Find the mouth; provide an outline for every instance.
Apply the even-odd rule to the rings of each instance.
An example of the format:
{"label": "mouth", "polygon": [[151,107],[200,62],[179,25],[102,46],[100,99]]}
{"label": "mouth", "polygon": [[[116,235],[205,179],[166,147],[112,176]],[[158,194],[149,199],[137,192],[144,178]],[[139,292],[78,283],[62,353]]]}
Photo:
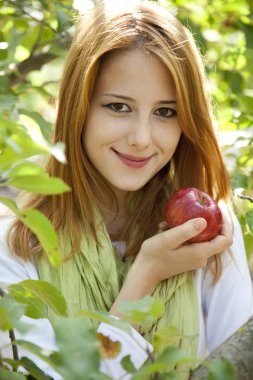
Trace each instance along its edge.
{"label": "mouth", "polygon": [[126,165],[130,167],[136,168],[140,168],[146,165],[149,161],[151,157],[140,157],[124,154],[119,152],[114,149],[112,149],[112,150],[122,162]]}

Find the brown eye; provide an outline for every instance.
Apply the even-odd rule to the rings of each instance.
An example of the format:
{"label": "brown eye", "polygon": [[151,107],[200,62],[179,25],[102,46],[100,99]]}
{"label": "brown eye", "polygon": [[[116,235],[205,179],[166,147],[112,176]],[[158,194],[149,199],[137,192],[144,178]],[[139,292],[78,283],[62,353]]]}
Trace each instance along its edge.
{"label": "brown eye", "polygon": [[169,118],[175,116],[177,114],[176,110],[166,107],[164,107],[157,109],[154,113],[154,114],[165,118]]}
{"label": "brown eye", "polygon": [[112,111],[121,113],[130,112],[130,110],[128,106],[126,104],[122,103],[108,103],[110,104],[106,104],[104,107],[111,109]]}

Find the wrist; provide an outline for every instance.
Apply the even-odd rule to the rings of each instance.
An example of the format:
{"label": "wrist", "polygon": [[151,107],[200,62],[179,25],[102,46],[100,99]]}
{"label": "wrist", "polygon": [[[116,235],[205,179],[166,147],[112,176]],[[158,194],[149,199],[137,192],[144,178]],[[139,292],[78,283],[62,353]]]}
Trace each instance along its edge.
{"label": "wrist", "polygon": [[[121,314],[119,310],[119,304],[123,301],[136,301],[143,298],[147,295],[152,295],[158,283],[150,275],[152,272],[152,268],[145,264],[142,257],[138,255],[135,260],[130,269],[127,275],[124,283],[111,309],[110,308],[110,313],[117,317],[121,317]],[[133,325],[134,328],[138,330],[138,326]]]}

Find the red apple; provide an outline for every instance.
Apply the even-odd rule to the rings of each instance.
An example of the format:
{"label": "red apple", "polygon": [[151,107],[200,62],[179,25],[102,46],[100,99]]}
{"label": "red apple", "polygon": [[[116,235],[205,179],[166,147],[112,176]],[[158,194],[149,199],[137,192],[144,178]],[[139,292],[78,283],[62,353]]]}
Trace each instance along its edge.
{"label": "red apple", "polygon": [[193,187],[189,187],[181,189],[172,195],[166,206],[165,213],[165,220],[170,228],[180,225],[191,219],[201,217],[205,219],[207,223],[207,227],[200,233],[187,241],[191,242],[191,243],[207,241],[212,239],[217,236],[220,230],[222,222],[222,214],[220,208],[210,196],[202,191]]}

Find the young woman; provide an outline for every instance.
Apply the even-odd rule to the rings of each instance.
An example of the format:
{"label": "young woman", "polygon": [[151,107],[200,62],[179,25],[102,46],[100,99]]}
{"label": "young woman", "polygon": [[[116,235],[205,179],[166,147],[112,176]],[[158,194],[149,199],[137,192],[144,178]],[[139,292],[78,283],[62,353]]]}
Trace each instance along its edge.
{"label": "young woman", "polygon": [[[225,340],[253,314],[252,289],[241,230],[237,220],[229,206],[229,180],[216,139],[211,108],[205,85],[205,78],[201,60],[192,36],[170,13],[156,5],[142,1],[134,7],[115,12],[111,11],[102,3],[79,21],[67,59],[61,83],[54,141],[65,142],[68,165],[64,166],[51,157],[47,165],[50,175],[59,176],[72,187],[72,191],[58,196],[33,195],[24,206],[38,208],[50,219],[59,234],[65,259],[58,271],[50,267],[35,236],[19,221],[3,220],[1,227],[0,284],[4,285],[30,278],[47,280],[59,288],[67,300],[69,316],[74,316],[81,309],[107,310],[116,317],[120,316],[118,305],[123,300],[138,300],[149,294],[161,298],[165,306],[165,313],[150,331],[144,333],[138,326],[133,326],[134,338],[112,327],[102,324],[98,328],[102,333],[122,342],[122,353],[117,359],[101,362],[101,370],[118,380],[124,372],[118,361],[129,353],[135,365],[140,368],[147,356],[136,341],[144,348],[152,349],[150,342],[157,328],[175,325],[184,335],[199,336],[194,342],[184,339],[178,344],[202,359]],[[206,228],[206,221],[201,218],[193,219],[178,227],[170,229],[164,228],[164,210],[168,198],[175,190],[187,186],[194,186],[208,193],[220,204],[223,211],[223,223],[219,236],[208,242],[188,244],[188,240]],[[36,326],[25,338],[50,348],[54,347],[52,327],[54,316],[49,313],[49,320],[31,321]],[[56,379],[57,375],[44,364],[42,368]]]}

